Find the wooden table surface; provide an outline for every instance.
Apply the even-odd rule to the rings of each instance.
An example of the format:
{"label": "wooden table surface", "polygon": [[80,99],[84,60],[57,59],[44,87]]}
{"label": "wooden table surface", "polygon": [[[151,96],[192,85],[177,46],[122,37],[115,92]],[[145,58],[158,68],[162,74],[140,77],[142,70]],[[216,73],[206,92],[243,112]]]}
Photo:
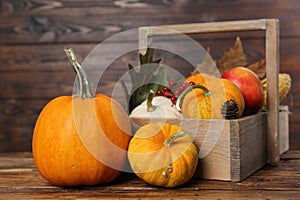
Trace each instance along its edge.
{"label": "wooden table surface", "polygon": [[103,186],[83,187],[77,188],[57,187],[53,186],[43,179],[38,172],[35,167],[31,153],[22,153],[0,154],[0,199],[82,199],[110,199],[114,198],[119,199],[160,199],[300,199],[300,151],[289,151],[281,156],[281,162],[276,166],[267,165],[263,168],[245,180],[239,183],[194,179],[187,184],[175,189],[167,189],[148,185],[139,179],[133,174],[123,174],[113,183]]}

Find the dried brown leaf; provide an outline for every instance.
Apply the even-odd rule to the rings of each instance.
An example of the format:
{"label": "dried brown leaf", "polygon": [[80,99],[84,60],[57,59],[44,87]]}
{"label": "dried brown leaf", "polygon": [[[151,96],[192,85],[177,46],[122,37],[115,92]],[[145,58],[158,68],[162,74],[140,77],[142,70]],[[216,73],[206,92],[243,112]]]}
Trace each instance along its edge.
{"label": "dried brown leaf", "polygon": [[237,37],[234,45],[226,51],[224,53],[222,58],[218,60],[218,66],[221,74],[230,69],[239,66],[246,66],[248,63],[247,59],[244,53],[242,43],[239,37]]}
{"label": "dried brown leaf", "polygon": [[263,79],[265,77],[266,73],[266,63],[265,59],[261,59],[261,60],[254,63],[248,66],[247,67],[257,74],[260,79]]}
{"label": "dried brown leaf", "polygon": [[208,47],[206,51],[207,51],[207,52],[202,62],[203,63],[198,64],[191,74],[192,75],[193,75],[197,74],[201,72],[202,74],[203,72],[205,73],[214,75],[215,74],[214,70],[216,69],[216,64],[214,60],[212,58],[210,54],[210,48]]}

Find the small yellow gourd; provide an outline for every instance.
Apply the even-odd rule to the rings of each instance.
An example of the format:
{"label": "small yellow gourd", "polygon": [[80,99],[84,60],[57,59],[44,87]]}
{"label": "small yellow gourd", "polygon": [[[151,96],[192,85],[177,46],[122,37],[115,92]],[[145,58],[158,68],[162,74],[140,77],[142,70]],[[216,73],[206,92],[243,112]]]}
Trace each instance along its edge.
{"label": "small yellow gourd", "polygon": [[183,184],[189,181],[193,176],[196,170],[198,162],[198,152],[197,148],[193,142],[193,140],[180,126],[166,123],[151,123],[141,127],[135,134],[133,138],[131,139],[128,150],[128,158],[132,169],[136,174],[139,177],[146,182],[153,185],[165,187],[175,187]]}
{"label": "small yellow gourd", "polygon": [[[282,102],[286,97],[290,91],[291,87],[291,76],[289,74],[285,73],[279,73],[279,81],[278,79],[279,85],[279,101]],[[267,108],[267,78],[264,78],[261,82],[263,87],[264,93],[264,102],[263,107],[266,108]]]}

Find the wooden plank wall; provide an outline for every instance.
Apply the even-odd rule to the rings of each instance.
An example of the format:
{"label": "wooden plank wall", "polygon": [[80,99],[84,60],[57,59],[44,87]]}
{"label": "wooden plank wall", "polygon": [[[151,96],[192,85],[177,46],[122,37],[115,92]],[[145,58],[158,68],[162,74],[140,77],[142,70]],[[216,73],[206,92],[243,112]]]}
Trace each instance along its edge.
{"label": "wooden plank wall", "polygon": [[[82,60],[98,44],[107,38],[123,31],[142,26],[189,23],[235,20],[267,18],[278,18],[280,22],[280,71],[290,73],[293,80],[293,86],[289,98],[284,102],[290,106],[292,114],[290,118],[290,149],[300,149],[300,88],[295,85],[299,85],[300,41],[300,1],[294,0],[283,1],[279,0],[229,0],[225,1],[217,0],[167,0],[163,1],[153,0],[68,0],[1,0],[0,19],[0,115],[0,152],[30,151],[32,134],[35,121],[43,106],[51,99],[57,96],[71,94],[74,82],[74,75],[67,61],[63,50],[66,45],[72,47]],[[264,56],[263,41],[261,34],[244,34],[242,39],[249,61],[255,61]],[[225,34],[216,36],[205,36],[203,40],[205,45],[210,46],[213,56],[217,58],[221,56],[225,49],[233,45],[235,34]],[[111,87],[115,78],[121,75],[115,67],[115,76],[107,76],[99,91],[103,92],[108,91]],[[116,63],[124,67],[135,56],[128,56]],[[188,75],[191,69],[186,69],[182,73]],[[170,59],[169,64],[173,64],[177,62]],[[117,49],[118,44],[114,44]]]}

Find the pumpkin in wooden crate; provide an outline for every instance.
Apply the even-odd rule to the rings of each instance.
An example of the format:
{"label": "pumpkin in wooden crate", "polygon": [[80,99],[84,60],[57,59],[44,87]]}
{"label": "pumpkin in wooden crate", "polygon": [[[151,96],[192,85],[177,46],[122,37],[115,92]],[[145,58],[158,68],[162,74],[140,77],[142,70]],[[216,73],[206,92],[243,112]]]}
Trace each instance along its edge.
{"label": "pumpkin in wooden crate", "polygon": [[183,117],[190,118],[196,118],[209,119],[213,118],[218,119],[232,119],[237,118],[242,116],[244,109],[245,105],[243,97],[238,87],[229,80],[216,78],[208,81],[202,85],[194,85],[189,87],[180,95],[176,104],[177,109],[182,111]]}
{"label": "pumpkin in wooden crate", "polygon": [[180,126],[166,123],[150,123],[143,126],[137,131],[132,139],[131,139],[128,150],[128,158],[133,171],[142,179],[146,182],[153,185],[167,187],[175,187],[184,184],[192,178],[196,170],[198,159],[198,154],[197,147],[193,144],[193,139],[180,128]]}
{"label": "pumpkin in wooden crate", "polygon": [[43,109],[38,118],[34,130],[32,145],[32,149],[34,160],[38,170],[43,177],[54,185],[65,186],[93,185],[103,183],[107,183],[115,179],[121,172],[122,168],[126,162],[126,152],[131,136],[131,131],[130,122],[126,112],[118,102],[102,94],[93,95],[90,90],[89,84],[85,73],[78,62],[76,57],[71,49],[66,49],[70,62],[77,74],[78,78],[79,89],[76,95],[58,97],[49,102]]}

